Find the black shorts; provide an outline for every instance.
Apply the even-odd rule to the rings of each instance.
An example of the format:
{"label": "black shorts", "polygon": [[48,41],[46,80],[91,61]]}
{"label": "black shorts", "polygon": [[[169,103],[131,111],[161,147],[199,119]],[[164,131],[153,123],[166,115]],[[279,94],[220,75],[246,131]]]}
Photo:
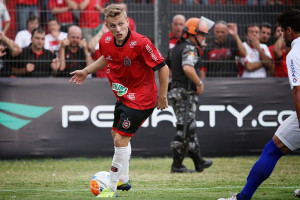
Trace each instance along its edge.
{"label": "black shorts", "polygon": [[117,101],[115,105],[114,116],[113,130],[120,134],[120,135],[132,137],[138,129],[143,123],[152,113],[154,109],[154,108],[149,109],[145,110],[139,110],[127,107],[126,105],[119,101]]}

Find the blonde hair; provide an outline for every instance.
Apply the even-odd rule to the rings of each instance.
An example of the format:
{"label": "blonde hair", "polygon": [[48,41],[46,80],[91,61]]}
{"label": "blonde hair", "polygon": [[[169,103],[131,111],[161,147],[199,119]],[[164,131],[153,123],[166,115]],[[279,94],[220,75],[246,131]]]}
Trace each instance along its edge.
{"label": "blonde hair", "polygon": [[107,6],[104,11],[105,19],[107,19],[109,17],[115,17],[121,14],[123,14],[127,19],[127,14],[125,10],[124,11],[124,6],[119,4],[112,4],[108,6]]}

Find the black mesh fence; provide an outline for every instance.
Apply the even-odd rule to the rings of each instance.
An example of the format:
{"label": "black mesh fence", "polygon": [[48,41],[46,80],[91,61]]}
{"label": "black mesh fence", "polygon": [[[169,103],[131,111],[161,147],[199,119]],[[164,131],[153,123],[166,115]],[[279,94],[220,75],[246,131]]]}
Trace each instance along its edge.
{"label": "black mesh fence", "polygon": [[[110,1],[90,0],[87,5],[83,5],[81,0],[74,1],[74,5],[66,5],[65,1],[61,0],[43,0],[37,1],[36,5],[18,5],[12,1],[6,1],[6,7],[10,16],[10,20],[2,18],[3,25],[2,30],[4,30],[6,22],[10,21],[10,27],[6,34],[0,35],[0,54],[1,58],[0,63],[0,77],[47,77],[51,76],[60,77],[65,77],[69,76],[69,72],[76,69],[81,69],[88,64],[99,58],[98,43],[100,37],[100,33],[106,31],[103,27],[104,20],[103,9]],[[259,24],[266,23],[270,24],[272,32],[266,44],[270,53],[273,54],[273,49],[268,48],[278,40],[274,35],[275,31],[276,16],[290,6],[299,8],[300,1],[272,0],[259,1],[251,0],[198,0],[189,1],[187,0],[176,1],[172,0],[168,5],[168,16],[169,21],[164,23],[171,30],[172,17],[181,13],[186,18],[204,16],[216,22],[221,20],[230,23],[236,23],[239,36],[242,42],[247,41],[245,30],[248,25],[255,23]],[[215,35],[212,29],[203,44],[203,46],[199,48],[202,56],[201,61],[201,69],[207,77],[239,77],[243,71],[242,67],[238,66],[239,62],[238,51],[235,41],[231,35],[227,35],[228,41],[228,45],[215,45]],[[132,0],[127,2],[128,16],[133,20],[129,21],[131,29],[135,29],[137,32],[146,36],[155,42],[155,4],[151,1],[136,1]],[[273,68],[266,69],[266,76],[276,76],[274,71],[276,63],[282,64],[282,60],[272,58]],[[75,35],[68,33],[68,27],[73,25],[78,26],[82,32],[79,39],[75,29]],[[93,77],[106,77],[105,69],[93,74]],[[38,26],[42,27],[45,32],[39,30],[32,36],[31,31]],[[230,59],[224,58],[224,54],[228,53],[227,48],[231,51]],[[39,21],[35,23],[33,15],[37,15]],[[213,59],[212,54],[219,55],[218,59]],[[169,33],[163,33],[169,37]]]}

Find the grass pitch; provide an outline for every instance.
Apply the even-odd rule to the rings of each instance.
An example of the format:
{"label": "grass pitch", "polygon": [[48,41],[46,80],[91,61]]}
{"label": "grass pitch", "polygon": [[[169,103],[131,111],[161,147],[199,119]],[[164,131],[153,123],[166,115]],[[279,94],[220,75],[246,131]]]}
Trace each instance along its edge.
{"label": "grass pitch", "polygon": [[[215,200],[221,197],[226,197],[230,196],[229,191],[234,192],[240,191],[244,185],[250,169],[258,157],[235,157],[231,158],[213,158],[214,163],[212,167],[201,173],[183,174],[170,174],[171,158],[132,158],[130,175],[132,182],[132,190],[119,192],[119,199],[128,199],[149,200],[153,199],[176,200],[194,199],[201,200]],[[109,171],[112,158],[73,158],[71,159],[33,159],[0,161],[0,199],[26,199],[30,200],[41,199],[45,200],[48,199],[95,199],[89,188],[89,181],[93,174],[99,171]],[[287,156],[280,159],[273,173],[269,179],[263,183],[254,196],[252,200],[297,200],[293,197],[293,193],[300,185],[300,156]],[[192,161],[187,157],[183,163],[189,168],[193,168]]]}

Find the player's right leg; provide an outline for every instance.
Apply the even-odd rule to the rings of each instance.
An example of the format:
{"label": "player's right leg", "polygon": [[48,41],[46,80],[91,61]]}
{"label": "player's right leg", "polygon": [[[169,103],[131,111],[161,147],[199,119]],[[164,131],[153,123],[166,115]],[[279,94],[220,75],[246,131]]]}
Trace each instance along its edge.
{"label": "player's right leg", "polygon": [[127,165],[125,166],[121,176],[117,185],[117,190],[122,190],[122,191],[126,190],[127,191],[131,189],[131,182],[129,178],[129,168],[131,153],[131,144],[129,141],[127,148],[128,153],[129,157]]}

